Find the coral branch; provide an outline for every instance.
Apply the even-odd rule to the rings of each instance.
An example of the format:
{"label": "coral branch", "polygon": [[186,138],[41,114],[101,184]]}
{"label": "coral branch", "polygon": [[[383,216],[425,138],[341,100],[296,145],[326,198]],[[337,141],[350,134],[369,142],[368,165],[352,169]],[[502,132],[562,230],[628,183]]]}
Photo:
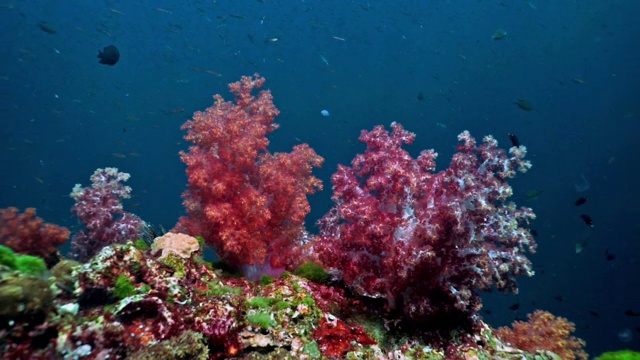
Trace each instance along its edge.
{"label": "coral branch", "polygon": [[193,144],[187,152],[182,152],[181,157],[187,168],[189,189],[183,194],[184,203],[188,216],[182,217],[174,230],[195,236],[200,235],[215,248],[218,256],[233,266],[252,265],[263,265],[267,259],[270,266],[279,268],[289,266],[298,261],[292,254],[296,252],[296,244],[306,236],[303,225],[304,218],[310,209],[306,196],[322,188],[321,181],[311,175],[312,168],[321,165],[323,161],[307,144],[295,146],[292,152],[271,154],[266,150],[269,142],[266,136],[279,126],[273,122],[279,113],[268,90],[252,95],[252,91],[260,88],[265,80],[256,74],[253,78],[244,76],[241,81],[228,85],[235,98],[235,102],[227,102],[219,95],[214,96],[214,105],[203,112],[197,112],[181,128],[188,131],[184,138]]}

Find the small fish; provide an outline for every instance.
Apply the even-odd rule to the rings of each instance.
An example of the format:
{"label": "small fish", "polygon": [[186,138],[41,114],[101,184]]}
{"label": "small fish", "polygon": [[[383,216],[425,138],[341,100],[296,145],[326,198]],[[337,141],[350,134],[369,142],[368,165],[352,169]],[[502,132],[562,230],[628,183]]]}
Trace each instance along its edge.
{"label": "small fish", "polygon": [[211,75],[219,77],[223,75],[221,73],[210,70],[197,67],[192,66],[191,69],[200,72],[207,73]]}
{"label": "small fish", "polygon": [[577,78],[573,78],[572,81],[577,84],[584,84],[585,82],[582,78],[576,77]]}
{"label": "small fish", "polygon": [[330,66],[330,65],[327,59],[321,54],[319,54],[321,60],[326,66]]}
{"label": "small fish", "polygon": [[34,176],[34,179],[38,182],[42,184],[44,184],[44,180],[36,176]]}
{"label": "small fish", "polygon": [[108,31],[107,30],[102,28],[96,27],[96,30],[100,32],[109,37],[111,37],[114,35],[112,34]]}
{"label": "small fish", "polygon": [[246,17],[242,15],[234,14],[229,14],[229,17],[239,19],[246,19]]}
{"label": "small fish", "polygon": [[346,39],[341,37],[336,36],[332,36],[333,39],[340,41],[346,41]]}
{"label": "small fish", "polygon": [[277,37],[271,37],[273,38],[269,38],[265,39],[265,43],[269,42],[274,43],[279,41],[279,38]]}
{"label": "small fish", "polygon": [[494,31],[491,37],[492,40],[496,41],[504,39],[507,35],[507,33],[505,30],[501,29],[498,29]]}
{"label": "small fish", "polygon": [[599,317],[599,313],[596,311],[590,310],[589,313],[590,315],[595,317]]}
{"label": "small fish", "polygon": [[519,303],[515,303],[509,306],[509,310],[510,310],[514,311],[519,309],[520,307],[520,303],[518,302]]}
{"label": "small fish", "polygon": [[69,286],[63,283],[58,281],[59,282],[55,282],[55,285],[62,290],[66,292],[71,294],[74,293],[74,290],[72,286]]}
{"label": "small fish", "polygon": [[44,21],[40,21],[37,25],[43,31],[49,34],[54,34],[56,33],[56,29],[50,24],[49,23]]}
{"label": "small fish", "polygon": [[632,317],[640,317],[640,312],[635,311],[630,309],[628,309],[623,313],[627,316]]}
{"label": "small fish", "polygon": [[564,297],[560,295],[557,295],[552,298],[557,301],[562,302],[564,301]]}
{"label": "small fish", "polygon": [[575,244],[575,248],[576,254],[579,254],[583,252],[586,247],[587,247],[588,243],[587,241],[583,241]]}
{"label": "small fish", "polygon": [[125,154],[119,153],[112,153],[113,156],[117,158],[126,158],[127,156]]}
{"label": "small fish", "polygon": [[99,62],[101,64],[112,66],[118,62],[120,55],[119,51],[116,46],[112,45],[104,47],[102,51],[99,51],[97,57],[100,59]]}
{"label": "small fish", "polygon": [[587,199],[587,197],[579,197],[574,203],[575,206],[580,206],[586,203]]}
{"label": "small fish", "polygon": [[181,113],[185,111],[185,109],[183,108],[177,108],[179,109],[175,109],[164,111],[162,112],[166,115],[173,115]]}
{"label": "small fish", "polygon": [[534,107],[530,101],[523,99],[518,99],[513,103],[515,104],[521,109],[525,111],[530,112],[534,110]]}
{"label": "small fish", "polygon": [[520,146],[520,142],[518,138],[515,134],[511,133],[509,133],[508,136],[513,146],[517,147]]}
{"label": "small fish", "polygon": [[544,191],[540,189],[536,189],[536,190],[529,191],[525,196],[528,200],[534,200],[536,199],[543,194]]}
{"label": "small fish", "polygon": [[537,230],[533,229],[531,229],[530,232],[533,237],[537,237],[538,235],[538,234]]}
{"label": "small fish", "polygon": [[589,215],[583,214],[580,215],[580,216],[584,223],[590,227],[594,227],[594,224],[592,219]]}
{"label": "small fish", "polygon": [[605,257],[606,261],[611,261],[615,260],[616,257],[615,254],[612,253],[607,250],[605,250]]}

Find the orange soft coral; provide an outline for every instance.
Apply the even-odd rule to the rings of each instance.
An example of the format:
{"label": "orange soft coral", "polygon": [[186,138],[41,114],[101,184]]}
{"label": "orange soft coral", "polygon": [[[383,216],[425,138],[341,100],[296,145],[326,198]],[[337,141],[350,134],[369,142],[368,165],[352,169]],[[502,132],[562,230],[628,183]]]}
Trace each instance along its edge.
{"label": "orange soft coral", "polygon": [[0,209],[0,245],[8,246],[19,253],[42,257],[49,266],[53,265],[57,260],[57,247],[63,244],[68,240],[70,233],[66,228],[51,224],[47,224],[40,218],[36,217],[36,210],[33,208],[27,208],[24,213],[20,214],[17,208],[11,207],[12,208]]}
{"label": "orange soft coral", "polygon": [[587,353],[581,349],[586,344],[583,340],[570,335],[575,329],[575,325],[565,318],[557,317],[546,311],[537,310],[532,314],[527,315],[529,319],[527,322],[517,321],[512,324],[513,329],[506,327],[502,327],[496,330],[496,335],[504,341],[522,350],[533,352],[539,350],[546,350],[551,351],[559,355],[562,359],[569,360],[579,359],[584,360],[588,359]]}

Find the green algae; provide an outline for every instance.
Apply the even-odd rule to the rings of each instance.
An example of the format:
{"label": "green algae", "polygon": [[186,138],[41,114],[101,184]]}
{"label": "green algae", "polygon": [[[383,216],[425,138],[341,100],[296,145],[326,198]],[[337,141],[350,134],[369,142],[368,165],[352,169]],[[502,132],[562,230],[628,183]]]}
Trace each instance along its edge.
{"label": "green algae", "polygon": [[24,274],[38,276],[44,273],[47,269],[46,265],[43,259],[35,256],[29,255],[17,254],[10,248],[0,244],[0,264],[5,266],[11,270],[14,270]]}
{"label": "green algae", "polygon": [[239,295],[242,293],[242,289],[226,286],[214,281],[207,283],[208,290],[207,294],[210,296],[216,296],[235,295]]}
{"label": "green algae", "polygon": [[124,299],[125,298],[133,295],[136,293],[136,289],[129,277],[121,273],[116,280],[114,289],[113,291],[113,295],[120,299]]}
{"label": "green algae", "polygon": [[136,239],[133,244],[135,248],[141,251],[145,251],[149,249],[150,248],[149,244],[142,239]]}
{"label": "green algae", "polygon": [[318,359],[322,357],[322,355],[318,347],[317,342],[313,341],[312,342],[305,344],[302,351],[306,354],[309,355],[310,358],[314,359]]}
{"label": "green algae", "polygon": [[15,257],[16,270],[25,274],[34,275],[40,275],[47,270],[44,260],[38,257],[29,255],[19,255]]}
{"label": "green algae", "polygon": [[159,259],[160,262],[170,267],[174,270],[173,277],[180,279],[184,278],[186,269],[187,263],[184,259],[177,255],[170,253],[169,255],[163,258]]}
{"label": "green algae", "polygon": [[294,272],[295,275],[302,277],[314,282],[323,284],[328,282],[331,276],[326,272],[322,266],[316,263],[312,262],[306,262],[298,267]]}
{"label": "green algae", "polygon": [[265,312],[259,312],[257,313],[248,315],[247,320],[251,323],[255,325],[257,325],[263,328],[268,328],[272,327],[276,325],[276,323],[272,318],[270,314]]}
{"label": "green algae", "polygon": [[284,310],[288,308],[292,307],[292,303],[291,303],[287,301],[278,301],[275,305],[278,310]]}
{"label": "green algae", "polygon": [[270,276],[264,275],[260,280],[260,285],[265,286],[270,284],[274,282],[275,279],[274,278]]}
{"label": "green algae", "polygon": [[271,308],[274,303],[278,301],[276,300],[278,299],[272,298],[254,297],[247,302],[247,305],[252,308],[260,308],[262,309]]}

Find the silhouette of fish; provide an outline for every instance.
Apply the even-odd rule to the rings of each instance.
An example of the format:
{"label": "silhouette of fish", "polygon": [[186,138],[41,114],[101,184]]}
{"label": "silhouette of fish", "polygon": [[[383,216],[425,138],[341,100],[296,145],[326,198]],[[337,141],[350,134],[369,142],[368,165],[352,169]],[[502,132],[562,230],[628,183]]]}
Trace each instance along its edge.
{"label": "silhouette of fish", "polygon": [[579,198],[574,202],[575,206],[580,206],[586,203],[587,199],[586,197],[581,197]]}
{"label": "silhouette of fish", "polygon": [[520,142],[518,138],[515,134],[511,133],[509,133],[508,136],[513,146],[517,147],[520,146]]}
{"label": "silhouette of fish", "polygon": [[101,60],[98,63],[112,66],[116,64],[119,60],[120,54],[117,48],[113,45],[110,45],[103,48],[103,50],[99,52],[97,57]]}
{"label": "silhouette of fish", "polygon": [[590,216],[585,214],[581,214],[580,216],[584,223],[589,226],[592,227],[594,227],[593,221],[591,217]]}

